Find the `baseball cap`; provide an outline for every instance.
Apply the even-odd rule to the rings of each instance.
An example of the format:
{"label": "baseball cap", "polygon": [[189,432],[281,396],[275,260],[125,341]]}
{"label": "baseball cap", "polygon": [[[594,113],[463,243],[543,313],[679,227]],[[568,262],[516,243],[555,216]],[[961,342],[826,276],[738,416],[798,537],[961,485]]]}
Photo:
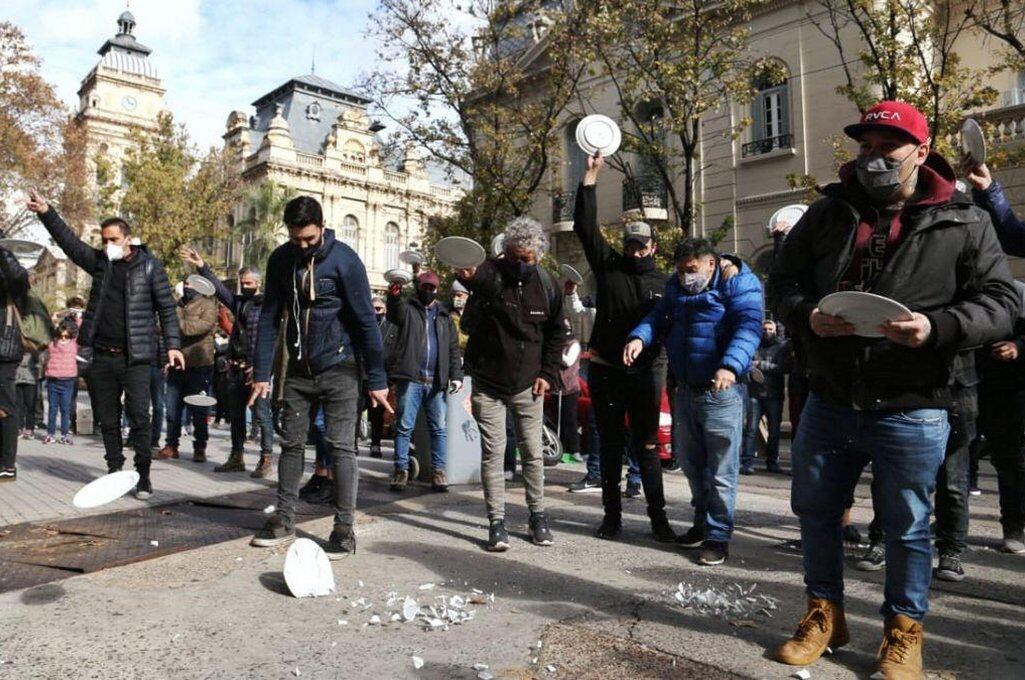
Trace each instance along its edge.
{"label": "baseball cap", "polygon": [[436,288],[440,287],[440,280],[436,273],[429,271],[423,271],[417,278],[417,286],[428,284],[432,285]]}
{"label": "baseball cap", "polygon": [[452,283],[452,292],[455,293],[469,294],[469,290],[461,283],[457,280]]}
{"label": "baseball cap", "polygon": [[634,221],[625,225],[623,232],[623,240],[624,244],[632,240],[646,245],[652,240],[652,229],[647,223],[640,221]]}
{"label": "baseball cap", "polygon": [[929,140],[930,136],[928,123],[924,115],[913,106],[905,102],[893,101],[882,101],[865,111],[861,118],[859,123],[846,126],[843,132],[853,139],[860,140],[863,133],[870,130],[895,131],[903,134],[919,144],[924,144]]}

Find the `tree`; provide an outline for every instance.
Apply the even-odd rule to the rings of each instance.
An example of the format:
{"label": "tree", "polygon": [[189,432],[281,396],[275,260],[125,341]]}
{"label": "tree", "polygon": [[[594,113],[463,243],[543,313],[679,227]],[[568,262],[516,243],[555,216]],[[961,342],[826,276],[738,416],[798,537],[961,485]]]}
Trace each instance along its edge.
{"label": "tree", "polygon": [[1017,71],[1025,71],[1025,5],[1019,0],[969,0],[965,10],[966,16],[973,21],[975,26],[1003,43],[1006,49],[1003,56],[1007,67]]}
{"label": "tree", "polygon": [[[622,120],[627,124],[623,131],[623,149],[640,160],[639,167],[632,166],[627,153],[610,160],[610,165],[624,174],[635,192],[639,190],[645,174],[653,174],[666,189],[677,232],[691,234],[697,209],[693,186],[699,167],[702,117],[729,102],[751,102],[755,75],[762,74],[775,83],[786,76],[774,61],[752,59],[746,54],[747,20],[762,0],[726,0],[715,3],[697,0],[668,3],[658,0],[609,0],[602,2],[587,24],[586,38],[579,43],[596,63],[615,91]],[[729,132],[735,136],[750,122],[745,118]]]}
{"label": "tree", "polygon": [[514,3],[503,0],[382,0],[370,23],[369,37],[379,40],[379,69],[365,79],[364,88],[387,119],[396,125],[401,142],[420,146],[452,169],[473,179],[469,197],[461,211],[464,231],[486,243],[507,217],[527,212],[544,181],[558,144],[559,120],[573,96],[584,69],[574,58],[572,46],[584,23],[582,12],[566,11],[567,0],[530,0]]}
{"label": "tree", "polygon": [[247,198],[247,218],[238,222],[235,229],[235,234],[244,245],[242,265],[254,267],[262,269],[271,253],[279,244],[278,236],[282,230],[282,220],[285,204],[295,196],[295,191],[290,187],[277,185],[268,179],[249,191]]}

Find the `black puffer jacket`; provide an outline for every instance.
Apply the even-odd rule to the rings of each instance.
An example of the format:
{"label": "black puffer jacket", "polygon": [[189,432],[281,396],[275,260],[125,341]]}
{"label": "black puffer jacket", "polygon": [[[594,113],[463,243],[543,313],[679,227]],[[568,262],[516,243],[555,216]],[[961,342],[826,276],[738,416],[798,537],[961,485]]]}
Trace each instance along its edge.
{"label": "black puffer jacket", "polygon": [[835,404],[867,410],[901,410],[950,406],[955,352],[1008,336],[1020,302],[988,215],[953,187],[954,171],[935,153],[919,171],[919,187],[927,196],[903,209],[903,235],[871,286],[870,292],[891,298],[930,318],[932,334],[926,346],[914,349],[882,339],[857,337],[823,338],[810,331],[809,316],[824,296],[835,292],[849,265],[859,221],[857,188],[849,180],[825,188],[825,197],[812,205],[788,236],[775,261],[767,286],[769,304],[775,313],[799,339],[806,354],[811,391]]}
{"label": "black puffer jacket", "polygon": [[[581,185],[577,189],[573,228],[579,239],[597,284],[596,314],[589,343],[592,352],[596,352],[604,361],[617,366],[622,366],[623,349],[629,335],[653,308],[666,288],[667,276],[655,269],[644,272],[633,272],[631,260],[610,247],[598,228],[595,186]],[[633,364],[634,369],[649,367],[656,362],[665,363],[662,338],[656,338],[640,355]]]}
{"label": "black puffer jacket", "polygon": [[[132,246],[133,255],[127,274],[127,290],[125,295],[126,347],[129,362],[133,364],[160,362],[158,333],[162,332],[168,350],[181,348],[180,330],[170,286],[163,265],[143,246]],[[95,320],[101,313],[101,302],[104,296],[104,287],[111,265],[104,252],[88,245],[72,232],[52,207],[39,216],[47,231],[75,264],[91,274],[93,282],[78,339],[79,347],[92,347]]]}
{"label": "black puffer jacket", "polygon": [[[386,368],[391,382],[418,380],[427,342],[426,310],[420,301],[415,298],[389,294],[386,301],[387,309],[386,321],[396,329],[396,335],[393,341],[393,351],[387,354]],[[447,307],[436,301],[437,309],[435,327],[437,342],[437,372],[435,376],[436,385],[447,387],[449,380],[463,380],[462,360],[458,342],[458,333]]]}
{"label": "black puffer jacket", "polygon": [[0,247],[0,362],[20,362],[24,352],[18,315],[10,308],[12,304],[19,309],[23,307],[24,299],[29,289],[29,274],[9,250]]}

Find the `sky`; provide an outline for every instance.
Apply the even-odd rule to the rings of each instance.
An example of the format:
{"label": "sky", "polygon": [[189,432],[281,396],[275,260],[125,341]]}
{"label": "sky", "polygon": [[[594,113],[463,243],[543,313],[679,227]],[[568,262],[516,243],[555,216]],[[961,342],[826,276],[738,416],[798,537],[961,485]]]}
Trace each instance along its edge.
{"label": "sky", "polygon": [[154,50],[150,56],[166,88],[165,104],[179,122],[185,123],[193,140],[202,146],[220,145],[226,119],[234,109],[252,113],[250,103],[292,77],[309,73],[315,53],[316,74],[348,87],[373,68],[376,46],[363,37],[369,15],[377,5],[376,0],[206,0],[94,0],[3,0],[0,4],[0,20],[11,21],[23,31],[42,61],[42,75],[56,86],[59,97],[72,109],[77,107],[77,91],[82,80],[100,58],[95,52],[117,32],[116,20],[128,3],[137,23],[134,33],[138,41]]}

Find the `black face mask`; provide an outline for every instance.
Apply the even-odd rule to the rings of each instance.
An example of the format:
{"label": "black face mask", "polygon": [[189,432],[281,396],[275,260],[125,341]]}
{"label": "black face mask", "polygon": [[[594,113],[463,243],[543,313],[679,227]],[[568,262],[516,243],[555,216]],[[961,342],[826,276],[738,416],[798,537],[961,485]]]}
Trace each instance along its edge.
{"label": "black face mask", "polygon": [[187,304],[197,297],[198,293],[193,289],[189,288],[185,288],[183,292],[182,298],[183,302]]}
{"label": "black face mask", "polygon": [[520,281],[526,281],[538,265],[532,265],[521,262],[514,262],[504,258],[499,261],[501,266],[508,276]]}
{"label": "black face mask", "polygon": [[417,290],[417,297],[421,304],[426,307],[435,301],[437,295],[436,291]]}
{"label": "black face mask", "polygon": [[624,270],[629,273],[634,274],[641,274],[649,272],[655,269],[655,263],[652,255],[641,257],[634,257],[628,256],[624,257]]}
{"label": "black face mask", "polygon": [[258,289],[254,287],[244,287],[244,285],[241,289],[241,295],[244,297],[251,297],[255,295]]}

